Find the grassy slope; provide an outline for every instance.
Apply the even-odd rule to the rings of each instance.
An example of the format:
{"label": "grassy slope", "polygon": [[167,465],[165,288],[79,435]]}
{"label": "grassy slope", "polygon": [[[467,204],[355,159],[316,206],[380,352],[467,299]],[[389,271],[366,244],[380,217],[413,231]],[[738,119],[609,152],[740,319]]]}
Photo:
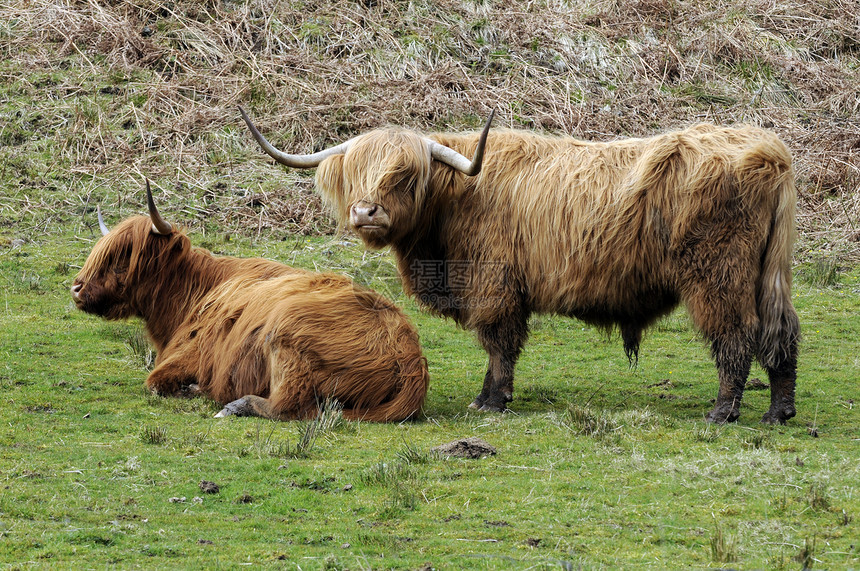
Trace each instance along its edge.
{"label": "grassy slope", "polygon": [[[785,428],[761,428],[756,422],[767,407],[767,391],[748,391],[740,424],[718,429],[699,422],[717,388],[712,363],[682,314],[670,317],[647,336],[638,369],[628,370],[619,345],[570,320],[541,316],[517,370],[516,414],[496,417],[465,412],[478,387],[485,357],[469,333],[416,311],[399,293],[388,256],[367,254],[337,238],[302,237],[334,231],[304,173],[285,172],[262,160],[237,121],[234,104],[244,103],[279,144],[306,151],[388,122],[426,130],[474,127],[491,106],[499,110],[499,124],[601,138],[645,134],[698,120],[749,121],[774,127],[794,150],[800,183],[800,263],[810,279],[823,279],[855,262],[858,212],[858,41],[848,2],[712,3],[708,2],[532,3],[520,13],[491,3],[451,2],[281,3],[274,14],[259,5],[140,2],[109,5],[41,0],[0,6],[0,395],[0,564],[8,568],[63,566],[232,567],[247,563],[306,568],[530,567],[568,562],[575,566],[797,568],[805,559],[824,568],[857,567],[857,485],[856,339],[859,335],[857,270],[833,288],[799,284],[795,296],[804,329],[798,397],[800,415]],[[94,203],[102,203],[111,222],[141,210],[141,176],[153,177],[169,217],[193,228],[196,243],[226,254],[263,255],[299,265],[342,271],[403,302],[419,326],[433,377],[425,422],[391,426],[341,424],[324,432],[305,456],[291,454],[307,425],[243,419],[213,422],[213,403],[152,398],[141,389],[146,372],[137,324],[106,324],[71,310],[66,290],[91,245]],[[497,456],[478,461],[430,460],[426,449],[468,434],[482,436],[500,449]],[[219,495],[205,495],[197,486],[202,478],[222,485]]]}

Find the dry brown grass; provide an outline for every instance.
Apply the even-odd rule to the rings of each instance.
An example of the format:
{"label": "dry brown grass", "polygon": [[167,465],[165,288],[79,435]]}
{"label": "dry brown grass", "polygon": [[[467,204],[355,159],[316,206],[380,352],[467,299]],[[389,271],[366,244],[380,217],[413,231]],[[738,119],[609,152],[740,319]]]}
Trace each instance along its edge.
{"label": "dry brown grass", "polygon": [[[749,0],[731,3],[689,0],[575,1],[549,0],[517,4],[468,0],[416,1],[217,2],[12,0],[0,7],[0,52],[3,58],[0,144],[8,166],[0,168],[0,183],[9,197],[0,201],[0,220],[13,219],[31,188],[53,188],[66,199],[40,199],[49,210],[59,204],[86,211],[93,200],[106,200],[121,210],[127,202],[140,204],[138,182],[145,173],[156,181],[177,215],[189,222],[208,219],[227,230],[255,233],[331,232],[332,226],[311,189],[307,173],[285,172],[261,158],[242,128],[234,106],[244,104],[275,143],[299,152],[315,150],[368,129],[391,123],[423,130],[455,130],[476,127],[491,108],[497,109],[497,124],[601,139],[653,133],[699,121],[754,123],[775,129],[794,151],[801,190],[799,219],[803,252],[817,250],[853,260],[860,258],[860,19],[854,0]],[[33,228],[45,222],[36,215]]]}

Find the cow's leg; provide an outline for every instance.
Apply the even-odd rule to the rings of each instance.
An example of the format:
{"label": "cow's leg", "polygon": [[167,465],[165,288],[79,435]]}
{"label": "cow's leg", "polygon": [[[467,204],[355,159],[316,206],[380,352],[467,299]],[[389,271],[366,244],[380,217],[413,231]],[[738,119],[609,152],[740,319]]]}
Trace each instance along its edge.
{"label": "cow's leg", "polygon": [[796,357],[791,360],[787,360],[775,368],[766,368],[769,376],[771,395],[771,404],[769,410],[762,416],[762,422],[770,424],[785,424],[788,419],[794,417],[796,413],[795,405]]}
{"label": "cow's leg", "polygon": [[189,367],[181,356],[176,356],[159,363],[146,379],[146,386],[152,393],[162,396],[194,396],[200,393],[194,371]]}
{"label": "cow's leg", "polygon": [[764,365],[769,377],[771,396],[771,402],[770,409],[763,415],[762,422],[770,424],[784,424],[790,418],[794,417],[796,413],[795,404],[795,392],[798,344],[797,328],[789,335],[790,339],[788,342],[785,353],[779,356],[774,366]]}
{"label": "cow's leg", "polygon": [[225,405],[222,410],[216,413],[215,417],[238,416],[253,416],[277,420],[293,420],[299,418],[297,415],[277,411],[269,399],[254,395],[246,395]]}
{"label": "cow's leg", "polygon": [[526,340],[528,332],[526,311],[521,314],[509,316],[505,319],[491,324],[478,326],[477,331],[479,340],[489,355],[489,362],[482,390],[470,406],[481,411],[500,412],[505,411],[506,403],[512,401],[514,368],[519,355]]}
{"label": "cow's leg", "polygon": [[712,342],[712,350],[718,371],[719,381],[719,388],[714,409],[707,414],[706,419],[711,422],[720,424],[737,420],[744,389],[751,365],[752,360],[751,339],[749,335],[738,329],[729,333],[723,334]]}
{"label": "cow's leg", "polygon": [[699,273],[685,300],[693,322],[711,343],[713,357],[718,371],[719,385],[715,406],[705,417],[710,422],[719,423],[734,422],[739,416],[741,400],[757,343],[756,339],[759,329],[759,321],[756,309],[754,282],[735,267],[716,264],[705,264],[704,268],[724,268],[724,273],[713,271],[708,275],[704,270]]}
{"label": "cow's leg", "polygon": [[[216,417],[234,416],[255,416],[277,420],[290,420],[312,418],[318,414],[319,390],[324,390],[324,381],[316,371],[313,364],[299,351],[290,345],[279,340],[274,340],[269,347],[267,373],[269,377],[268,385],[262,385],[266,390],[258,395],[249,394],[226,404]],[[259,396],[268,393],[267,397]]]}

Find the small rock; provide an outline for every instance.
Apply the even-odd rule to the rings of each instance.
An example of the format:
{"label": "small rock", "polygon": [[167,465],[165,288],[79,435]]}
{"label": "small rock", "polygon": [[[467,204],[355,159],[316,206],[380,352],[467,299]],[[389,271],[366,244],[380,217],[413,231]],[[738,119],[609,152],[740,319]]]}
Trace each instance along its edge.
{"label": "small rock", "polygon": [[167,500],[171,503],[183,503],[186,501],[186,497],[182,496],[184,497],[172,497]]}
{"label": "small rock", "polygon": [[214,494],[219,493],[220,489],[218,485],[210,481],[202,480],[199,485],[199,489],[205,493]]}
{"label": "small rock", "polygon": [[469,437],[467,438],[458,440],[432,448],[431,452],[445,458],[451,457],[477,459],[498,453],[495,448],[485,441],[477,437]]}
{"label": "small rock", "polygon": [[341,489],[344,491],[349,491],[353,489],[353,485],[351,484],[347,484]]}

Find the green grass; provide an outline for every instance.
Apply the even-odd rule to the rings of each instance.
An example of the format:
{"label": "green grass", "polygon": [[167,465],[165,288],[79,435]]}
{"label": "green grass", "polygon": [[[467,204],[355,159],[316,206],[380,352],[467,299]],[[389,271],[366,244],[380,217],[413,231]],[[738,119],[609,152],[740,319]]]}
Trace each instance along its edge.
{"label": "green grass", "polygon": [[[795,298],[804,329],[798,385],[798,416],[782,428],[757,423],[769,404],[767,390],[747,391],[740,423],[718,428],[701,421],[716,391],[716,374],[706,349],[681,313],[673,314],[646,336],[637,369],[629,369],[618,339],[607,340],[580,322],[546,315],[533,319],[533,334],[519,364],[511,413],[482,415],[466,408],[478,389],[486,357],[471,335],[400,300],[419,328],[433,377],[423,421],[386,425],[346,422],[334,410],[320,424],[241,418],[213,419],[219,405],[204,399],[165,399],[145,393],[146,363],[128,341],[139,337],[139,323],[106,323],[73,309],[67,290],[91,242],[67,235],[0,250],[0,395],[0,560],[4,568],[95,567],[145,568],[271,566],[308,569],[355,568],[517,568],[720,567],[795,569],[805,560],[818,569],[860,566],[856,535],[860,415],[855,408],[860,274],[845,273],[836,287],[797,286]],[[235,236],[229,243],[212,237],[209,246],[233,254],[264,254],[304,267],[327,266],[369,281],[390,274],[392,260],[384,254],[367,255],[359,246],[324,237],[263,245]],[[441,460],[428,453],[431,447],[465,436],[479,436],[498,448],[497,455],[478,460]],[[220,492],[208,495],[198,487],[202,479],[217,483]]]}
{"label": "green grass", "polygon": [[[356,2],[273,3],[270,11],[251,3],[10,1],[0,12],[0,568],[202,568],[371,569],[736,568],[743,569],[858,568],[858,439],[857,387],[860,290],[856,98],[860,61],[851,1],[744,4],[684,0],[636,2],[536,2],[512,11],[507,3]],[[570,319],[534,316],[531,337],[516,370],[515,398],[508,415],[483,415],[466,408],[480,388],[487,357],[469,332],[421,312],[402,293],[391,257],[333,235],[333,224],[312,188],[311,171],[287,171],[262,158],[235,111],[243,104],[276,145],[307,153],[387,124],[428,131],[479,128],[490,109],[497,109],[496,124],[600,140],[642,136],[701,121],[754,123],[774,129],[793,151],[799,188],[795,299],[803,329],[798,382],[798,416],[782,428],[758,424],[769,403],[767,390],[747,390],[740,423],[719,427],[701,421],[718,389],[709,352],[680,311],[661,322],[643,340],[638,368],[630,369],[619,342]],[[74,310],[67,290],[98,235],[94,211],[100,204],[110,225],[142,210],[142,176],[150,177],[164,215],[195,230],[193,241],[220,254],[266,256],[305,268],[340,272],[400,303],[417,324],[432,376],[423,420],[390,426],[347,422],[332,407],[320,421],[280,423],[248,418],[213,419],[220,406],[205,399],[165,399],[147,394],[142,384],[155,358],[138,322],[107,323]],[[486,439],[499,453],[480,460],[441,460],[430,449],[468,435]],[[203,481],[216,483],[217,494],[200,488]]]}

